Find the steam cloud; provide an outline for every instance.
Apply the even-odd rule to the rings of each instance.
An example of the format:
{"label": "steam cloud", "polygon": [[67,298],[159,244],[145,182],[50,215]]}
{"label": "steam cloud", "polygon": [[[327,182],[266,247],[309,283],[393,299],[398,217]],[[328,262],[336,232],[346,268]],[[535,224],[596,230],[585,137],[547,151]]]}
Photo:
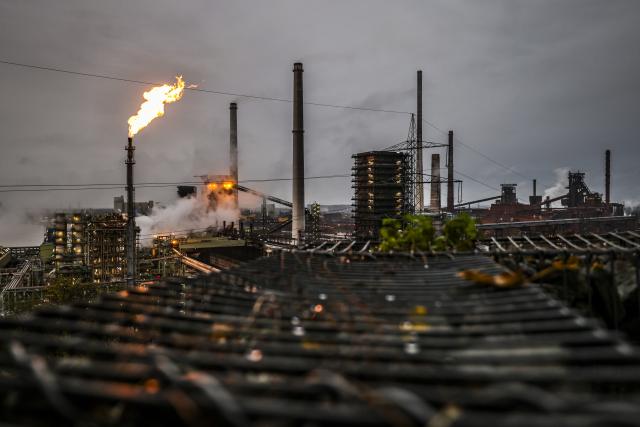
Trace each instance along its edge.
{"label": "steam cloud", "polygon": [[42,244],[44,233],[44,226],[41,217],[41,211],[26,211],[19,209],[11,209],[0,202],[0,222],[1,226],[0,233],[0,246],[27,246],[32,245],[36,246]]}
{"label": "steam cloud", "polygon": [[[562,167],[554,169],[554,173],[556,177],[556,181],[552,187],[548,188],[544,191],[544,198],[548,197],[553,198],[563,195],[567,193],[568,177],[569,167]],[[552,206],[560,206],[560,201],[552,203]]]}
{"label": "steam cloud", "polygon": [[169,206],[163,207],[154,207],[153,213],[148,216],[140,216],[136,218],[136,223],[140,227],[141,241],[142,246],[150,246],[152,242],[152,236],[156,234],[173,233],[181,235],[187,234],[189,230],[200,231],[210,227],[222,226],[222,221],[227,221],[227,224],[238,219],[239,213],[238,209],[233,208],[231,203],[227,203],[227,200],[222,200],[214,211],[209,207],[208,200],[205,195],[200,194],[196,197],[179,199]]}

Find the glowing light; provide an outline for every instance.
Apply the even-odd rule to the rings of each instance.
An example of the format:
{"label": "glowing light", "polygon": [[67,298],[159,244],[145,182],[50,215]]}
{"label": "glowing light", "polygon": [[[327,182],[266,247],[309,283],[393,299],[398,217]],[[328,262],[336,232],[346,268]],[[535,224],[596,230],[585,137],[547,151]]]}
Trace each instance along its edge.
{"label": "glowing light", "polygon": [[227,181],[225,181],[222,185],[225,190],[231,190],[233,187],[233,182]]}
{"label": "glowing light", "polygon": [[159,381],[153,378],[152,378],[145,381],[144,386],[145,391],[150,394],[154,394],[157,393],[160,389],[160,385]]}
{"label": "glowing light", "polygon": [[218,183],[209,183],[207,186],[210,191],[214,191],[217,190],[218,185],[216,184]]}
{"label": "glowing light", "polygon": [[322,304],[318,304],[313,307],[313,311],[316,313],[320,313],[322,312],[324,308]]}
{"label": "glowing light", "polygon": [[143,94],[145,101],[141,105],[139,110],[136,115],[132,116],[128,119],[129,131],[129,137],[136,135],[140,130],[145,128],[153,119],[164,116],[164,105],[168,103],[172,103],[181,99],[184,93],[185,83],[181,76],[176,76],[177,82],[172,85],[166,84],[155,87]]}
{"label": "glowing light", "polygon": [[253,362],[259,362],[261,361],[263,357],[263,353],[258,349],[252,349],[247,353],[245,357],[250,361]]}

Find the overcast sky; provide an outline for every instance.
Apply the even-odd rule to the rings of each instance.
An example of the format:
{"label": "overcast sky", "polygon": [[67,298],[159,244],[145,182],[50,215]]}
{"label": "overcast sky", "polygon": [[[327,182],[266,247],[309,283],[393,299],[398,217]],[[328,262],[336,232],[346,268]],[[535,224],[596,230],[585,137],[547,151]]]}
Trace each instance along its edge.
{"label": "overcast sky", "polygon": [[[458,140],[518,172],[509,172],[456,141],[455,162],[461,172],[494,187],[506,182],[518,183],[519,196],[526,199],[532,187],[526,178],[538,178],[540,190],[555,185],[557,168],[583,169],[593,191],[604,190],[604,149],[613,151],[613,200],[639,201],[637,186],[640,148],[640,0],[445,0],[185,1],[149,0],[0,0],[0,60],[155,82],[171,81],[177,73],[204,89],[281,98],[292,97],[292,63],[304,62],[304,101],[405,111],[415,111],[415,70],[424,70],[424,118],[443,130],[454,129]],[[126,119],[137,111],[145,86],[135,84],[35,70],[0,64],[0,184],[124,183],[124,149],[127,133]],[[284,178],[291,175],[291,104],[191,92],[136,137],[137,181],[183,181],[204,173],[226,173],[228,165],[228,103],[236,100],[239,112],[240,179]],[[406,139],[409,115],[306,106],[305,111],[306,175],[350,174],[351,153],[385,147]],[[44,207],[110,207],[119,190],[36,193],[0,193],[0,245],[38,244],[42,229],[18,227],[24,212]],[[350,203],[352,189],[348,178],[307,181],[306,202]],[[137,199],[169,202],[175,198],[174,188],[137,190]],[[495,195],[496,191],[463,177],[464,199]],[[257,189],[290,199],[290,182],[251,184]],[[445,135],[427,125],[424,139],[445,143]]]}

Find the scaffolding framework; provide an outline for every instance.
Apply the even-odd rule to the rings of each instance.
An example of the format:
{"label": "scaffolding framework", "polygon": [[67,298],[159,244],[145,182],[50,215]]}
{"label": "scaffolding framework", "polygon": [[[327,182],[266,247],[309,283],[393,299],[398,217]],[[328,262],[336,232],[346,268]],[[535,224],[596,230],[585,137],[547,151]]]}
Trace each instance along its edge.
{"label": "scaffolding framework", "polygon": [[[116,281],[123,281],[126,277],[126,270],[123,268],[126,264],[127,222],[125,218],[119,214],[113,214],[100,217],[95,217],[91,219],[87,227],[87,245],[88,265],[90,269],[90,275],[93,282],[98,283]],[[136,241],[134,248],[138,246]]]}
{"label": "scaffolding framework", "polygon": [[[407,213],[421,213],[420,205],[424,209],[424,183],[432,183],[431,174],[425,174],[419,164],[418,153],[426,149],[448,147],[448,144],[444,144],[421,140],[417,136],[416,131],[417,127],[415,115],[411,114],[409,129],[406,140],[384,149],[384,151],[397,152],[402,152],[406,154],[408,175],[406,194],[408,205]],[[449,181],[438,177],[438,182],[445,183]],[[456,180],[454,182],[460,183],[462,181]]]}
{"label": "scaffolding framework", "polygon": [[378,240],[380,227],[384,218],[401,218],[404,214],[413,212],[414,206],[412,192],[412,173],[410,156],[405,152],[381,151],[372,151],[353,155],[354,163],[352,170],[352,181],[354,190],[353,207],[355,223],[355,236],[359,239]]}

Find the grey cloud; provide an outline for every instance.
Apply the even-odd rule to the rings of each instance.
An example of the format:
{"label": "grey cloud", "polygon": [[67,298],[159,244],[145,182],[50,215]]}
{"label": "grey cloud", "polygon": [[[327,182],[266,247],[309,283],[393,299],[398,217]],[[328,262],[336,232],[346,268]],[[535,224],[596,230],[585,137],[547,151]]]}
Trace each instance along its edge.
{"label": "grey cloud", "polygon": [[[640,65],[640,3],[634,0],[486,0],[439,0],[263,1],[73,0],[53,2],[42,0],[0,0],[0,59],[152,81],[169,81],[179,72],[189,81],[209,89],[287,98],[291,97],[293,61],[304,61],[306,101],[412,111],[415,107],[415,69],[424,69],[426,118],[443,130],[453,129],[463,142],[551,188],[555,181],[554,169],[567,166],[586,171],[588,183],[598,192],[603,187],[603,151],[613,149],[613,196],[617,199],[638,200],[639,121]],[[137,110],[145,86],[66,75],[0,65],[0,184],[29,183],[122,182],[126,119]],[[189,92],[137,138],[137,178],[151,181],[188,180],[200,173],[226,173],[228,150],[228,102],[239,102],[240,179],[279,177],[290,175],[291,141],[291,104]],[[409,123],[407,116],[305,106],[307,173],[315,175],[350,172],[352,152],[387,147],[406,138]],[[22,213],[46,206],[109,206],[117,191],[48,193],[4,193],[0,243],[19,243],[20,235],[11,224],[22,220]],[[461,145],[456,146],[456,164],[463,171],[496,187],[503,182],[524,183],[521,176],[505,171]],[[349,179],[308,182],[308,199],[326,203],[349,203],[351,194]],[[173,200],[173,189],[139,189],[138,199]],[[289,198],[290,183],[255,183],[256,188]],[[493,191],[469,180],[464,183],[465,198],[489,196]],[[441,132],[426,125],[425,138],[441,142],[446,138]],[[529,185],[519,185],[520,196],[526,197]]]}

